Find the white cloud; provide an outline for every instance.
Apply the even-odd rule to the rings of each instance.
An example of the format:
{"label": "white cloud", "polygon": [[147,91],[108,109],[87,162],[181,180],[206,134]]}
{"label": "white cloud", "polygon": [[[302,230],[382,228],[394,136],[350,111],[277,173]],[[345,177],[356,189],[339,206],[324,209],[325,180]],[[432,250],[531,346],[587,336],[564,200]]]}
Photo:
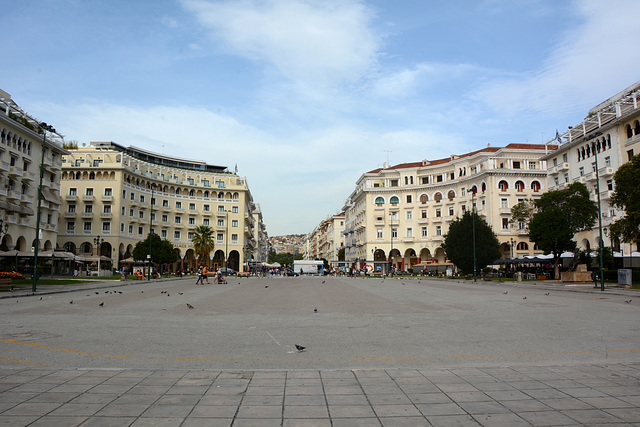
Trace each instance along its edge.
{"label": "white cloud", "polygon": [[581,20],[578,24],[567,29],[547,60],[535,71],[517,78],[494,78],[479,89],[477,99],[486,103],[503,114],[512,114],[517,115],[527,111],[541,112],[549,116],[571,113],[586,113],[587,109],[637,81],[637,71],[640,67],[640,59],[635,50],[629,49],[629,40],[640,40],[640,27],[628,20],[626,13],[632,14],[638,6],[635,0],[616,0],[605,2],[598,0],[574,1],[574,9]]}
{"label": "white cloud", "polygon": [[315,2],[300,0],[251,0],[229,1],[183,0],[185,8],[195,14],[199,22],[213,33],[216,44],[224,43],[227,53],[269,63],[288,79],[309,84],[332,84],[355,81],[368,72],[375,63],[379,39],[368,26],[373,14],[361,1],[333,0]]}

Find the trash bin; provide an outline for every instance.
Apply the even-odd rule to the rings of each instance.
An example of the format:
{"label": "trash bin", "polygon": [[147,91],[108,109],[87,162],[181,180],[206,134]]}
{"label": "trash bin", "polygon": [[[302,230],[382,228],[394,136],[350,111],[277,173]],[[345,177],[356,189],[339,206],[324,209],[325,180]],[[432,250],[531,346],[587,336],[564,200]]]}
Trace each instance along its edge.
{"label": "trash bin", "polygon": [[516,274],[517,280],[518,282],[522,282],[523,280],[523,273],[521,272],[517,272]]}
{"label": "trash bin", "polygon": [[618,283],[619,285],[630,286],[632,285],[632,270],[630,269],[618,269]]}

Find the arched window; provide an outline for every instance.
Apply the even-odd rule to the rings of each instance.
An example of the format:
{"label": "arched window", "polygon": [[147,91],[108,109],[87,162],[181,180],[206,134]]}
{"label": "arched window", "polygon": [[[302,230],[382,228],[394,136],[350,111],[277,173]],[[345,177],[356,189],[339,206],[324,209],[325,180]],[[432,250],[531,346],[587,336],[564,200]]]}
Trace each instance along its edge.
{"label": "arched window", "polygon": [[434,199],[436,202],[440,202],[442,199],[442,194],[439,192],[437,192],[436,194],[435,192]]}
{"label": "arched window", "polygon": [[396,196],[392,196],[390,199],[390,203],[393,205],[397,205],[399,202],[399,198]]}
{"label": "arched window", "polygon": [[181,195],[181,191],[180,188],[177,188],[175,192],[176,195]]}
{"label": "arched window", "polygon": [[507,182],[505,180],[501,180],[498,185],[499,189],[503,191],[509,190],[508,189],[509,187]]}
{"label": "arched window", "polygon": [[627,138],[630,139],[633,137],[633,131],[631,125],[627,125],[626,128]]}
{"label": "arched window", "polygon": [[519,250],[528,250],[528,244],[525,242],[519,242],[517,245],[516,249]]}
{"label": "arched window", "polygon": [[207,190],[205,191],[204,192],[204,196],[205,198],[209,198],[209,191]]}
{"label": "arched window", "polygon": [[609,134],[607,136],[607,148],[610,149],[611,149],[611,138]]}
{"label": "arched window", "polygon": [[486,183],[483,182],[481,185],[481,189],[482,193],[485,193],[486,191]]}
{"label": "arched window", "polygon": [[426,194],[422,194],[420,197],[420,201],[422,204],[426,204],[428,201],[428,195]]}
{"label": "arched window", "polygon": [[447,197],[450,201],[451,200],[455,198],[455,192],[452,190],[450,190],[447,195]]}
{"label": "arched window", "polygon": [[235,192],[233,194],[233,200],[237,200],[239,197],[239,193]]}
{"label": "arched window", "polygon": [[636,120],[634,124],[634,132],[635,136],[636,136],[640,135],[640,121]]}
{"label": "arched window", "polygon": [[405,185],[408,185],[408,176],[406,176],[404,177],[405,183]]}
{"label": "arched window", "polygon": [[190,190],[189,195],[190,196],[192,197],[195,196],[195,190],[191,189],[193,190]]}
{"label": "arched window", "polygon": [[518,192],[519,191],[523,191],[525,188],[524,182],[519,180],[514,184]]}
{"label": "arched window", "polygon": [[537,181],[533,181],[531,184],[531,189],[534,191],[539,191],[541,187],[539,182]]}
{"label": "arched window", "polygon": [[89,177],[90,180],[95,180],[95,172],[90,172]]}
{"label": "arched window", "polygon": [[85,242],[81,244],[80,248],[80,252],[85,254],[88,253],[92,253],[93,249],[92,250],[92,246],[89,242]]}
{"label": "arched window", "polygon": [[477,190],[477,186],[473,185],[475,186],[471,187],[470,192],[473,194],[477,194],[478,188]]}
{"label": "arched window", "polygon": [[223,192],[219,192],[218,195],[218,199],[224,199],[224,194]]}
{"label": "arched window", "polygon": [[375,200],[375,204],[377,205],[381,205],[384,204],[384,198],[382,196],[378,196]]}

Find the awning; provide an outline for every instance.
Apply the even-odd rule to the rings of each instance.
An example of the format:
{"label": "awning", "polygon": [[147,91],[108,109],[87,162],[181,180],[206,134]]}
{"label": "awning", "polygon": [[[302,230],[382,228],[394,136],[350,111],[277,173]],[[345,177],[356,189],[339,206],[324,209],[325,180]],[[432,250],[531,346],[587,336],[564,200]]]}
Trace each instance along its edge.
{"label": "awning", "polygon": [[[89,262],[97,262],[98,260],[98,256],[91,255],[93,256],[86,256],[84,257],[84,261]],[[109,258],[105,256],[100,256],[100,261],[103,262],[109,262],[113,261]]]}
{"label": "awning", "polygon": [[53,195],[50,192],[46,191],[42,191],[42,196],[47,202],[52,203],[59,205],[61,204],[60,199],[60,198]]}

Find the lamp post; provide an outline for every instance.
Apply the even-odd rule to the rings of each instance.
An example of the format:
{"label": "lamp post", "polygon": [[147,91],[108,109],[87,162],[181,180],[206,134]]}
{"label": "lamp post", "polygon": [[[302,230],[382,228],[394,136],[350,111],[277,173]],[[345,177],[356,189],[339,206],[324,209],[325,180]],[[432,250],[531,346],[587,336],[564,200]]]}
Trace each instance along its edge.
{"label": "lamp post", "polygon": [[151,278],[151,241],[153,214],[153,205],[154,191],[156,187],[156,183],[152,183],[151,186],[150,210],[149,229],[149,245],[147,257],[148,261],[148,272],[147,279],[150,280]]}
{"label": "lamp post", "polygon": [[515,240],[512,238],[510,238],[510,247],[511,257],[513,260],[514,256],[514,248]]}
{"label": "lamp post", "polygon": [[32,292],[36,292],[36,285],[38,277],[37,272],[38,257],[39,241],[40,227],[41,209],[42,189],[44,170],[44,165],[46,141],[46,132],[56,132],[54,128],[44,122],[42,122],[38,125],[43,132],[42,151],[40,168],[40,172],[38,192],[38,199],[36,223],[34,255],[34,262],[32,278]]}
{"label": "lamp post", "polygon": [[470,190],[472,193],[472,228],[473,250],[473,268],[474,282],[478,281],[477,280],[476,257],[476,247],[475,224],[475,196],[476,192],[475,187]]}
{"label": "lamp post", "polygon": [[104,239],[99,236],[97,236],[93,241],[96,246],[97,250],[96,249],[97,254],[98,264],[98,277],[100,277],[101,265],[101,246],[103,242],[104,244]]}
{"label": "lamp post", "polygon": [[393,277],[393,222],[392,224],[393,218],[393,212],[389,212],[390,218],[390,236],[391,250],[389,255],[390,263],[390,277]]}
{"label": "lamp post", "polygon": [[601,211],[601,206],[600,189],[599,180],[598,157],[598,151],[595,154],[596,189],[597,195],[598,217],[599,239],[600,276],[601,292],[605,290],[604,284],[603,265],[603,252],[602,248],[603,240],[602,216]]}
{"label": "lamp post", "polygon": [[225,274],[228,274],[226,269],[228,268],[228,244],[229,236],[228,229],[229,231],[228,216],[229,210],[225,210],[225,221],[226,225],[225,246],[225,259],[224,264],[225,270]]}

